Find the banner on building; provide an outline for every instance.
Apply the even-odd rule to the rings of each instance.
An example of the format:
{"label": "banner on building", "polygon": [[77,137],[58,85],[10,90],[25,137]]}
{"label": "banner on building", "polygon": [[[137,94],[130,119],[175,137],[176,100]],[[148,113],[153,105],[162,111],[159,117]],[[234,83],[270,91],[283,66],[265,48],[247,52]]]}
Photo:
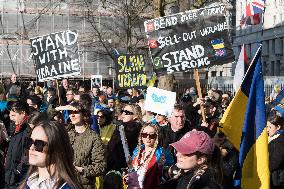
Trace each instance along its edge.
{"label": "banner on building", "polygon": [[102,86],[102,75],[92,75],[91,78],[91,84],[92,88],[95,87],[99,87],[101,90]]}
{"label": "banner on building", "polygon": [[37,76],[39,81],[44,81],[57,78],[60,78],[77,75],[80,75],[81,69],[79,62],[79,56],[77,40],[78,38],[78,32],[74,31],[67,30],[62,32],[55,33],[30,39],[33,57],[35,61],[35,67]]}
{"label": "banner on building", "polygon": [[174,108],[174,105],[176,101],[176,93],[174,92],[168,91],[153,87],[148,87],[147,90],[145,104],[144,108],[146,111],[150,111],[155,113],[167,116],[171,115],[172,112]]}
{"label": "banner on building", "polygon": [[147,83],[146,79],[145,64],[145,60],[143,55],[141,54],[123,54],[125,55],[120,55],[117,57],[116,66],[116,76],[118,84],[118,88],[124,89],[131,88],[145,88]]}
{"label": "banner on building", "polygon": [[144,22],[145,30],[148,40],[155,71],[166,71],[167,73],[180,72],[186,72],[192,69],[195,69],[228,63],[234,61],[234,55],[229,36],[229,26],[226,17],[226,10],[225,5],[221,4],[216,6],[188,11],[175,14],[150,20]]}

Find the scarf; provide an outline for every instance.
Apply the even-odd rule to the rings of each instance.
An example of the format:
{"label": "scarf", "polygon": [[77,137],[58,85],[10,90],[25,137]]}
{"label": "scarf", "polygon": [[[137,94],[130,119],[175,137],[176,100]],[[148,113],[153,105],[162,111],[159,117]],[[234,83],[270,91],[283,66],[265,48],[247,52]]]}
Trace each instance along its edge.
{"label": "scarf", "polygon": [[27,115],[26,114],[22,121],[18,124],[16,125],[14,133],[15,134],[19,133],[22,127],[21,127],[23,123],[27,120],[29,116]]}

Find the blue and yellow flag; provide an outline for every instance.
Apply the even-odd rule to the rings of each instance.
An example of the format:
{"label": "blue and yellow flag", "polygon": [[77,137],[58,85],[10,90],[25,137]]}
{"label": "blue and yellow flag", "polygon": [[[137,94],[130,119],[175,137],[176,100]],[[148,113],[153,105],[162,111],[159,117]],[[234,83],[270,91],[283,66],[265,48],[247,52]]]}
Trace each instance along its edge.
{"label": "blue and yellow flag", "polygon": [[269,189],[270,185],[268,155],[268,138],[266,130],[265,105],[264,83],[262,74],[261,57],[261,46],[255,56],[236,95],[227,109],[220,123],[223,127],[222,131],[226,134],[228,138],[233,144],[240,151],[239,160],[240,171],[238,175],[240,180],[237,184],[243,189]]}
{"label": "blue and yellow flag", "polygon": [[147,86],[148,87],[154,87],[155,83],[157,79],[157,77],[156,73],[153,73],[153,74],[152,78],[148,81]]}

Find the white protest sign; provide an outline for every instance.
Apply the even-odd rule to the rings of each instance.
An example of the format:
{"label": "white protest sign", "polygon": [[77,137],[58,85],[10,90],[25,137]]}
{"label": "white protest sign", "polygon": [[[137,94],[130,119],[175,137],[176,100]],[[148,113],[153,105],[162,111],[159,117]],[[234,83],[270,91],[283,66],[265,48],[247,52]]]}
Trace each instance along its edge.
{"label": "white protest sign", "polygon": [[153,87],[148,87],[147,90],[146,98],[145,103],[145,110],[153,112],[159,114],[167,116],[171,115],[172,111],[173,111],[174,105],[176,101],[176,93],[174,92],[168,91]]}
{"label": "white protest sign", "polygon": [[99,87],[101,90],[102,86],[102,75],[92,75],[91,78],[91,84],[92,88],[95,87]]}

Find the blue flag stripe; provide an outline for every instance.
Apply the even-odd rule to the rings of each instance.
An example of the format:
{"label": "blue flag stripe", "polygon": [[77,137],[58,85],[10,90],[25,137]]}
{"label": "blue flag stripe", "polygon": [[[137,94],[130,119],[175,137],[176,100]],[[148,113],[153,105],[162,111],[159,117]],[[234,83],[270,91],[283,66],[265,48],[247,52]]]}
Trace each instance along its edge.
{"label": "blue flag stripe", "polygon": [[[248,101],[245,116],[244,125],[242,131],[242,136],[241,140],[239,160],[240,168],[242,169],[244,161],[247,157],[247,155],[250,150],[255,143],[258,138],[264,130],[266,125],[265,114],[264,91],[264,84],[262,76],[261,57],[261,51],[259,50],[256,55],[253,61],[245,79],[242,85],[242,91],[247,93],[249,89]],[[241,177],[241,169],[240,171],[237,175]]]}
{"label": "blue flag stripe", "polygon": [[252,63],[251,63],[249,68],[242,83],[241,88],[242,92],[248,97],[249,97],[250,90],[252,85],[252,81],[254,74],[255,68],[257,61],[257,57],[261,56],[260,55],[260,50],[259,50],[254,58]]}

